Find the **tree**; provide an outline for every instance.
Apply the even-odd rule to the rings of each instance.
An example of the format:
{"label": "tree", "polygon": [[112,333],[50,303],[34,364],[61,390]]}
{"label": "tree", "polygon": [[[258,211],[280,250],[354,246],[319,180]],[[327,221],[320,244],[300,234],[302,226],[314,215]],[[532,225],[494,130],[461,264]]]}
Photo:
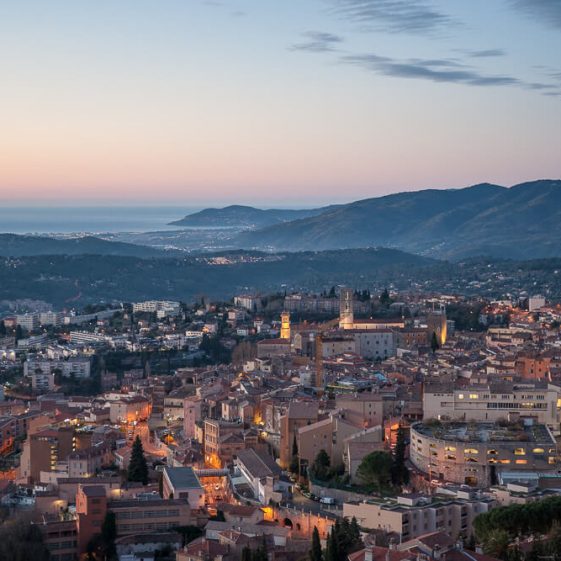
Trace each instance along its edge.
{"label": "tree", "polygon": [[431,349],[433,354],[438,350],[440,346],[438,340],[436,333],[436,332],[433,331],[431,339]]}
{"label": "tree", "polygon": [[15,342],[17,346],[18,341],[23,338],[23,330],[21,326],[22,325],[17,325],[15,332]]}
{"label": "tree", "polygon": [[18,517],[9,519],[0,526],[0,560],[25,561],[32,559],[34,561],[48,561],[50,556],[48,550],[44,544],[42,534],[38,525],[32,524],[28,519]]}
{"label": "tree", "polygon": [[5,337],[7,333],[6,327],[4,321],[0,321],[0,337]]}
{"label": "tree", "polygon": [[385,307],[389,307],[392,302],[393,302],[390,296],[387,287],[382,293],[379,298],[380,304]]}
{"label": "tree", "polygon": [[484,542],[484,548],[485,554],[498,558],[505,558],[511,539],[510,534],[505,530],[499,529],[491,532],[489,534]]}
{"label": "tree", "polygon": [[310,561],[323,561],[323,555],[319,533],[318,529],[314,526],[312,537],[312,544],[311,549],[309,553]]}
{"label": "tree", "polygon": [[401,425],[398,428],[396,444],[393,457],[392,474],[392,482],[397,485],[407,484],[409,481],[409,472],[405,464],[405,456],[406,446],[405,431]]}
{"label": "tree", "polygon": [[112,511],[108,511],[104,519],[101,529],[101,547],[107,560],[114,559],[116,556],[115,540],[117,535],[115,515]]}
{"label": "tree", "polygon": [[338,554],[339,547],[336,533],[335,528],[332,527],[332,529],[329,535],[327,542],[327,546],[326,550],[325,561],[340,561]]}
{"label": "tree", "polygon": [[289,468],[290,471],[295,474],[300,475],[299,470],[299,465],[298,448],[296,436],[296,432],[294,435],[292,447],[292,453],[291,460]]}
{"label": "tree", "polygon": [[375,486],[380,493],[387,484],[390,477],[392,465],[392,458],[387,452],[375,451],[364,457],[357,470],[357,475],[365,484]]}
{"label": "tree", "polygon": [[329,456],[325,450],[321,449],[318,453],[311,467],[311,473],[313,477],[321,481],[326,481],[329,477],[330,460]]}
{"label": "tree", "polygon": [[145,486],[148,482],[148,468],[142,444],[139,435],[137,435],[132,447],[131,456],[128,471],[128,481],[140,482]]}
{"label": "tree", "polygon": [[252,561],[252,551],[248,545],[246,545],[242,550],[241,557],[241,561]]}

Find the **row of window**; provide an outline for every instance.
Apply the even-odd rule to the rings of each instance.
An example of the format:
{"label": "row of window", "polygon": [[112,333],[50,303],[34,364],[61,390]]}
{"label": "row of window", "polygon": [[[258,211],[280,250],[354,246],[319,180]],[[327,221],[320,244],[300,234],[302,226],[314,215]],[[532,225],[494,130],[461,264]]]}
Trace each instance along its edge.
{"label": "row of window", "polygon": [[118,520],[127,519],[154,518],[177,517],[179,516],[179,509],[171,509],[167,510],[161,509],[163,510],[149,511],[151,510],[143,511],[124,511],[115,513]]}

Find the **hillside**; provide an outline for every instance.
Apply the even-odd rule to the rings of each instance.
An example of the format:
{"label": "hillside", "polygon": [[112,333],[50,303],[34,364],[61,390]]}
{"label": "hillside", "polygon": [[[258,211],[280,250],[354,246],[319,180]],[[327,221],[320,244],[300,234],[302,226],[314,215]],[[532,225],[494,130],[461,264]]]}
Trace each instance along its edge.
{"label": "hillside", "polygon": [[336,205],[315,209],[292,210],[280,209],[270,209],[264,210],[248,206],[233,205],[222,208],[209,208],[187,216],[180,220],[172,222],[169,225],[198,228],[223,228],[228,227],[242,230],[253,229],[276,225],[295,220],[312,217],[338,207]]}
{"label": "hillside", "polygon": [[271,226],[252,232],[241,233],[233,240],[237,247],[287,251],[337,249],[380,246],[396,248],[437,258],[450,258],[455,259],[478,255],[520,259],[561,256],[561,181],[557,180],[540,180],[507,188],[490,184],[483,184],[456,190],[430,190],[402,193],[358,201],[329,210],[317,216],[297,220],[281,226]]}
{"label": "hillside", "polygon": [[68,239],[61,239],[39,236],[31,236],[11,234],[0,234],[0,256],[11,257],[46,255],[81,255],[85,254],[94,255],[147,257],[162,257],[169,256],[166,252],[150,247],[120,242],[107,241],[90,236]]}
{"label": "hillside", "polygon": [[93,255],[69,256],[41,256],[0,259],[0,301],[27,298],[43,300],[61,308],[66,302],[87,303],[118,301],[138,301],[146,299],[174,299],[188,301],[201,294],[221,298],[229,298],[236,293],[250,290],[269,291],[322,288],[338,284],[364,284],[372,281],[391,282],[401,276],[438,263],[433,260],[388,249],[270,254],[252,252],[229,252],[181,258],[151,259]]}

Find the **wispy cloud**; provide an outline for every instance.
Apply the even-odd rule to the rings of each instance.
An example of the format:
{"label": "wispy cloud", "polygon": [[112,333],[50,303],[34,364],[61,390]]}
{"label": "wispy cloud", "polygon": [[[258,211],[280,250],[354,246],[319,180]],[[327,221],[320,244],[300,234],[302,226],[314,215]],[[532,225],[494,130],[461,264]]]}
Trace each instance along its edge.
{"label": "wispy cloud", "polygon": [[337,14],[350,20],[363,24],[371,25],[377,28],[393,32],[404,32],[422,34],[429,34],[455,23],[453,19],[448,15],[435,8],[433,4],[424,0],[328,0]]}
{"label": "wispy cloud", "polygon": [[378,74],[395,77],[413,79],[421,79],[434,82],[462,84],[472,86],[514,86],[526,89],[539,90],[549,94],[558,89],[555,85],[543,83],[529,83],[512,76],[504,75],[492,75],[482,74],[478,70],[453,59],[422,59],[416,58],[400,60],[374,54],[362,54],[358,55],[347,55],[340,58],[343,63],[355,65]]}
{"label": "wispy cloud", "polygon": [[510,0],[510,4],[515,8],[540,21],[551,27],[561,28],[561,0]]}
{"label": "wispy cloud", "polygon": [[310,31],[303,34],[304,41],[291,45],[288,49],[295,51],[304,51],[318,53],[335,51],[337,45],[343,41],[343,38],[337,35],[324,32]]}
{"label": "wispy cloud", "polygon": [[466,54],[473,58],[486,58],[501,57],[506,56],[506,52],[502,49],[487,49],[485,50],[467,51]]}

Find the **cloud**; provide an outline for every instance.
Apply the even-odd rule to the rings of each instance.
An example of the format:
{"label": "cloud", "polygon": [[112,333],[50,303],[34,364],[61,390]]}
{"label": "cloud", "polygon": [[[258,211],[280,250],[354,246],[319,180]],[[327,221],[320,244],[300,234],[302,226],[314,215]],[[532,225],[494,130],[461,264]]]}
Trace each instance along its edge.
{"label": "cloud", "polygon": [[515,8],[533,18],[542,22],[551,27],[560,28],[561,30],[561,0],[510,0],[510,4]]}
{"label": "cloud", "polygon": [[501,49],[485,49],[487,50],[468,51],[465,53],[469,56],[475,58],[482,58],[499,57],[506,56],[506,52]]}
{"label": "cloud", "polygon": [[554,85],[542,83],[529,83],[508,75],[488,75],[482,74],[475,69],[452,59],[423,59],[415,58],[402,60],[373,54],[361,54],[359,55],[347,55],[340,58],[343,63],[355,65],[378,74],[395,77],[413,79],[422,79],[434,82],[459,84],[484,87],[495,86],[514,86],[531,90],[540,90],[550,95],[559,88]]}
{"label": "cloud", "polygon": [[425,0],[327,0],[333,5],[336,13],[345,18],[359,23],[373,25],[380,29],[392,32],[405,32],[423,34],[429,34],[455,23],[447,14],[439,11]]}
{"label": "cloud", "polygon": [[297,51],[304,51],[318,53],[335,51],[335,46],[343,41],[343,38],[337,35],[325,32],[310,31],[303,34],[306,40],[300,43],[294,44],[289,47],[290,50]]}

